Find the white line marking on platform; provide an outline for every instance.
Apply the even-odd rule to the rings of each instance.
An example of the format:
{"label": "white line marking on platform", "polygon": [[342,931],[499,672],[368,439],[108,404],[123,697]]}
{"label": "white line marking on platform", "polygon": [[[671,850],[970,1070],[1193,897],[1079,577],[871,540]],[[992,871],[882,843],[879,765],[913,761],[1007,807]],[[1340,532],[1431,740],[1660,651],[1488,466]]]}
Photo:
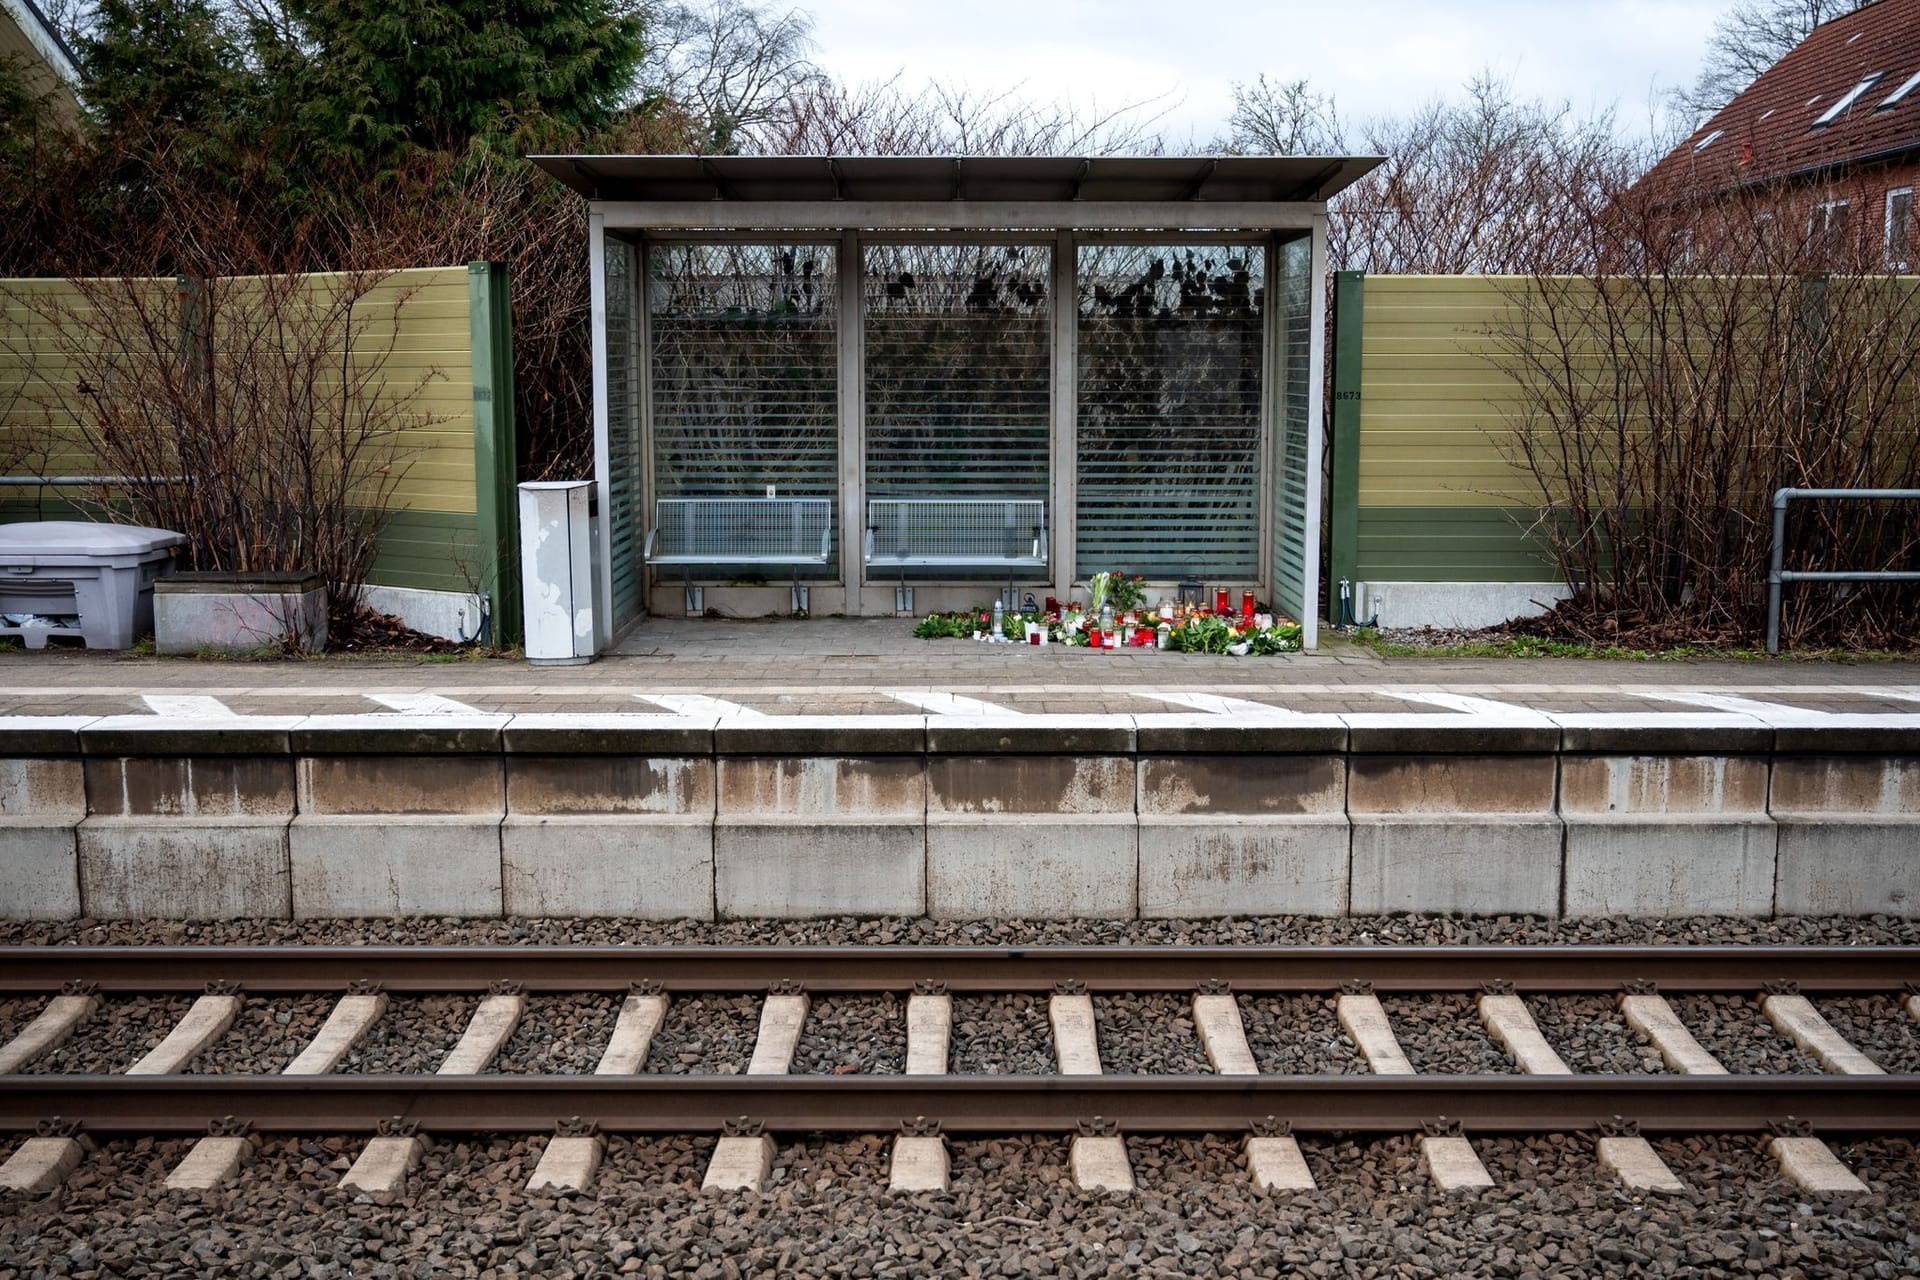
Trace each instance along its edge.
{"label": "white line marking on platform", "polygon": [[1213,715],[1246,717],[1299,718],[1303,713],[1274,705],[1220,695],[1197,692],[1163,691],[1135,691],[1136,696],[1187,707]]}
{"label": "white line marking on platform", "polygon": [[235,719],[235,713],[222,702],[210,696],[196,695],[172,695],[144,694],[140,697],[154,714],[189,719]]}
{"label": "white line marking on platform", "polygon": [[1545,713],[1516,704],[1472,696],[1436,691],[1379,688],[1378,692],[1401,700],[1429,705],[1471,716],[1510,721],[1549,723]]}
{"label": "white line marking on platform", "polygon": [[717,716],[726,718],[760,720],[774,718],[738,703],[705,695],[689,694],[634,694],[635,698],[655,704],[677,715],[688,716]]}
{"label": "white line marking on platform", "polygon": [[1625,690],[1633,695],[1659,701],[1753,715],[1773,720],[1824,720],[1830,713],[1732,695],[1702,691],[1670,692],[1638,690]]}
{"label": "white line marking on platform", "polygon": [[477,708],[438,694],[428,693],[369,694],[363,695],[370,700],[401,713],[428,715],[485,714]]}
{"label": "white line marking on platform", "polygon": [[888,691],[886,696],[926,711],[943,715],[998,716],[1016,716],[1022,713],[995,703],[944,692]]}

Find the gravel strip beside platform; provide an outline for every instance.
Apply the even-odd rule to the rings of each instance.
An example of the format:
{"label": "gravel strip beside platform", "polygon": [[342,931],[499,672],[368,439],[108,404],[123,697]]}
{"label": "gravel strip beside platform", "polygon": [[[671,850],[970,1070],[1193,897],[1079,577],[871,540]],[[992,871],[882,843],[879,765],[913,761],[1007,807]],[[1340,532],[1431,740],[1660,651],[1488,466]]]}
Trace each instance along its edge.
{"label": "gravel strip beside platform", "polygon": [[713,995],[672,999],[665,1021],[654,1037],[642,1071],[649,1073],[684,1074],[743,1074],[751,1058],[758,1027],[762,1001],[760,997]]}
{"label": "gravel strip beside platform", "polygon": [[1920,1074],[1920,1026],[1907,1013],[1901,1000],[1891,995],[1836,998],[1815,998],[1813,1004],[1839,1033],[1886,1071],[1895,1074]]}
{"label": "gravel strip beside platform", "polygon": [[1732,1074],[1820,1074],[1824,1071],[1818,1061],[1802,1051],[1767,1020],[1757,1001],[1740,995],[1674,995],[1667,998],[1681,1020],[1698,1041]]}
{"label": "gravel strip beside platform", "polygon": [[1238,1001],[1249,1045],[1262,1074],[1366,1074],[1369,1068],[1353,1042],[1340,1027],[1332,998],[1304,993],[1285,997],[1241,996]]}
{"label": "gravel strip beside platform", "polygon": [[1920,945],[1920,918],[1792,917],[1768,920],[1704,917],[1673,919],[1405,916],[1283,917],[1190,921],[941,921],[922,919],[745,920],[720,922],[577,919],[246,920],[185,923],[174,921],[0,921],[0,944],[61,945],[458,945],[915,945],[1186,944],[1397,945],[1462,944],[1524,945],[1618,944]]}
{"label": "gravel strip beside platform", "polygon": [[194,1074],[269,1074],[281,1072],[317,1034],[337,1001],[333,996],[280,996],[247,998],[229,1029],[190,1064],[187,1071]]}
{"label": "gravel strip beside platform", "polygon": [[953,1021],[950,1050],[951,1070],[955,1074],[1046,1075],[1057,1073],[1057,1060],[1052,1040],[1047,997],[1027,994],[1011,994],[1003,996],[954,996]]}
{"label": "gravel strip beside platform", "polygon": [[1626,1023],[1614,997],[1581,995],[1577,996],[1527,996],[1526,1003],[1543,1036],[1574,1072],[1609,1074],[1663,1074],[1668,1071],[1658,1051],[1636,1034]]}
{"label": "gravel strip beside platform", "polygon": [[385,1012],[352,1047],[334,1070],[343,1074],[433,1073],[461,1038],[478,1004],[478,997],[462,996],[410,997],[393,996]]}
{"label": "gravel strip beside platform", "polygon": [[836,995],[814,998],[795,1051],[792,1071],[797,1074],[903,1074],[906,1068],[906,1002],[891,995],[865,996]]}
{"label": "gravel strip beside platform", "polygon": [[1104,1074],[1210,1074],[1211,1068],[1193,1021],[1190,997],[1148,993],[1144,995],[1102,995],[1093,997],[1098,1047]]}
{"label": "gravel strip beside platform", "polygon": [[1425,996],[1384,996],[1381,1001],[1393,1029],[1407,1057],[1418,1072],[1437,1074],[1515,1074],[1519,1066],[1487,1035],[1472,996],[1460,992]]}
{"label": "gravel strip beside platform", "polygon": [[526,1012],[489,1070],[513,1074],[592,1074],[607,1045],[623,997],[604,993],[573,995],[530,995]]}
{"label": "gravel strip beside platform", "polygon": [[23,1074],[81,1073],[86,1074],[109,1074],[123,1072],[163,1040],[193,1004],[193,997],[181,996],[157,997],[108,997],[66,1042],[22,1067]]}

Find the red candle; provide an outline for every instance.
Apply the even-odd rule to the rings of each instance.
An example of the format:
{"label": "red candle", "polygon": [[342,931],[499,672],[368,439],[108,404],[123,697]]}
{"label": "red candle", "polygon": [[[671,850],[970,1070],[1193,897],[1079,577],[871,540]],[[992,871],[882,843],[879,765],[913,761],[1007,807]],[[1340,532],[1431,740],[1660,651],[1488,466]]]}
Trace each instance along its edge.
{"label": "red candle", "polygon": [[1251,625],[1255,611],[1255,598],[1253,592],[1243,592],[1241,606],[1241,615],[1243,624]]}
{"label": "red candle", "polygon": [[1230,594],[1228,588],[1221,586],[1216,589],[1215,598],[1214,613],[1225,616],[1230,611]]}

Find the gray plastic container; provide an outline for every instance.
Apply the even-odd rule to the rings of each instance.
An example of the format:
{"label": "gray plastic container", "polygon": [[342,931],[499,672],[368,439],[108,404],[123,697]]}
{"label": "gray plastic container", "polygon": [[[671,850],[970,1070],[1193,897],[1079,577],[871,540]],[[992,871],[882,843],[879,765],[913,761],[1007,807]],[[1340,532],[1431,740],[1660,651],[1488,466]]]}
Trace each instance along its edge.
{"label": "gray plastic container", "polygon": [[0,614],[35,614],[36,621],[21,626],[0,615],[0,635],[20,636],[29,649],[41,649],[55,636],[81,636],[89,649],[124,649],[153,626],[152,583],[172,570],[171,548],[185,543],[183,535],[160,529],[71,521],[0,524]]}

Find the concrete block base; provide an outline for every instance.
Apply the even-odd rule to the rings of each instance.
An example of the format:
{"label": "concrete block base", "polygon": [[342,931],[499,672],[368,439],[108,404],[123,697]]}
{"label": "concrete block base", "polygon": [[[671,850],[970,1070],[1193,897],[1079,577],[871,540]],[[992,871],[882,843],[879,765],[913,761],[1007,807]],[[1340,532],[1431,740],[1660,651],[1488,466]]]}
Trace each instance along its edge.
{"label": "concrete block base", "polygon": [[54,1191],[84,1158],[88,1146],[83,1138],[50,1136],[29,1137],[0,1167],[0,1190],[42,1196]]}
{"label": "concrete block base", "polygon": [[1074,1182],[1081,1190],[1132,1193],[1136,1187],[1124,1139],[1120,1136],[1082,1136],[1072,1138],[1069,1154],[1069,1167]]}
{"label": "concrete block base", "polygon": [[720,918],[810,918],[843,915],[868,916],[921,916],[927,907],[926,835],[921,825],[799,816],[766,820],[722,819],[713,832],[715,909]]}
{"label": "concrete block base", "polygon": [[711,919],[714,914],[714,872],[712,820],[701,816],[610,815],[530,817],[508,815],[501,829],[502,881],[506,914],[515,916],[681,918]]}
{"label": "concrete block base", "polygon": [[0,883],[6,890],[0,897],[0,918],[18,920],[75,918],[81,914],[77,837],[74,829],[76,820],[0,817]]}
{"label": "concrete block base", "polygon": [[1450,1194],[1491,1188],[1495,1183],[1466,1137],[1423,1135],[1419,1141],[1423,1158],[1437,1189]]}
{"label": "concrete block base", "polygon": [[758,1192],[763,1189],[770,1175],[775,1152],[774,1139],[767,1135],[725,1136],[718,1140],[702,1183],[702,1191],[741,1191]]}
{"label": "concrete block base", "polygon": [[84,914],[107,918],[223,919],[249,917],[285,918],[290,912],[287,819],[150,817],[117,818],[91,817],[78,827],[79,883]]}
{"label": "concrete block base", "polygon": [[296,918],[411,916],[498,916],[502,910],[499,816],[303,815],[295,819],[289,831],[293,913]]}
{"label": "concrete block base", "polygon": [[1596,1141],[1597,1156],[1602,1166],[1613,1171],[1627,1190],[1676,1195],[1686,1190],[1685,1184],[1675,1175],[1645,1138],[1637,1136],[1603,1136]]}
{"label": "concrete block base", "polygon": [[1139,828],[1139,913],[1144,917],[1182,918],[1290,914],[1336,916],[1346,912],[1350,871],[1350,829],[1344,814],[1279,821],[1250,817],[1142,819]]}
{"label": "concrete block base", "polygon": [[1466,815],[1443,819],[1375,814],[1353,818],[1351,911],[1358,914],[1410,912],[1432,913],[1557,915],[1561,904],[1562,826],[1558,818]]}
{"label": "concrete block base", "polygon": [[166,656],[209,652],[244,655],[266,649],[292,648],[305,652],[320,652],[326,645],[328,630],[327,591],[321,578],[284,575],[177,574],[156,583],[153,599],[154,629],[157,652]]}
{"label": "concrete block base", "polygon": [[946,1192],[950,1185],[949,1156],[943,1139],[938,1136],[901,1135],[895,1138],[890,1165],[889,1188],[893,1193]]}
{"label": "concrete block base", "polygon": [[1016,819],[943,818],[930,821],[927,829],[928,893],[927,914],[935,918],[1133,918],[1138,910],[1138,830],[1132,817],[1023,814]]}
{"label": "concrete block base", "polygon": [[165,1186],[171,1192],[216,1190],[232,1180],[255,1152],[256,1146],[254,1139],[248,1136],[210,1136],[201,1139],[166,1177]]}
{"label": "concrete block base", "polygon": [[404,1190],[406,1179],[425,1153],[426,1141],[418,1136],[395,1136],[373,1137],[340,1182],[341,1189],[351,1194],[368,1196],[380,1201],[396,1197]]}
{"label": "concrete block base", "polygon": [[583,1192],[590,1187],[604,1155],[606,1142],[602,1135],[555,1136],[544,1150],[526,1189],[530,1192]]}
{"label": "concrete block base", "polygon": [[1783,915],[1860,915],[1883,914],[1910,918],[1920,916],[1920,815],[1890,816],[1861,820],[1828,816],[1776,817],[1778,828],[1776,910]]}
{"label": "concrete block base", "polygon": [[1244,1150],[1250,1175],[1257,1191],[1314,1191],[1318,1187],[1295,1138],[1288,1136],[1250,1136],[1245,1140]]}
{"label": "concrete block base", "polygon": [[1774,913],[1775,825],[1768,819],[1685,818],[1671,815],[1654,817],[1567,817],[1566,822],[1565,909],[1567,915],[1689,916],[1698,914],[1765,917]]}
{"label": "concrete block base", "polygon": [[1871,1189],[1840,1161],[1822,1139],[1808,1136],[1778,1136],[1769,1140],[1769,1149],[1778,1163],[1783,1175],[1807,1192],[1828,1196],[1850,1196],[1867,1194]]}

